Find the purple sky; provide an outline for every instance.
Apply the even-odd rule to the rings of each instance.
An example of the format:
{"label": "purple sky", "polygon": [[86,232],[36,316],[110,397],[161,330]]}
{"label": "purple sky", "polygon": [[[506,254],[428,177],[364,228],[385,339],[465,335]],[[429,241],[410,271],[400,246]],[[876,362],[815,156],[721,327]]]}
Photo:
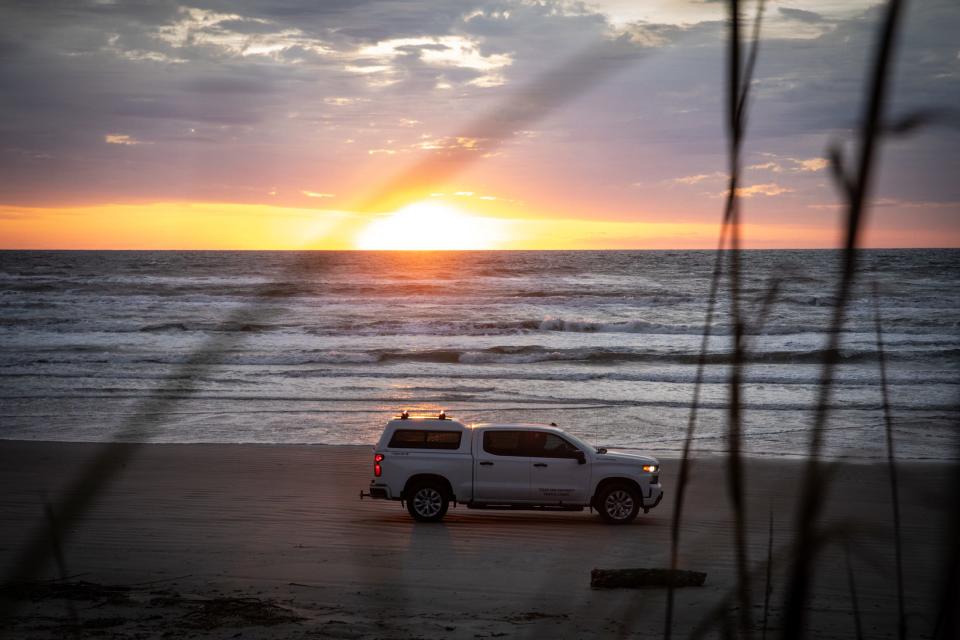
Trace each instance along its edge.
{"label": "purple sky", "polygon": [[[419,195],[436,190],[482,216],[673,223],[717,223],[724,186],[723,94],[725,9],[721,3],[690,0],[639,2],[438,2],[431,0],[245,0],[234,2],[117,2],[6,2],[0,10],[0,164],[0,220],[14,208],[51,208],[167,202],[229,203],[346,211],[377,209],[383,189],[394,196],[411,184]],[[838,198],[822,158],[831,141],[850,141],[860,106],[865,68],[880,13],[875,3],[823,1],[768,2],[746,147],[745,216],[757,224],[835,228]],[[956,113],[952,120],[885,144],[872,219],[883,244],[960,246],[960,127]],[[920,109],[960,106],[960,5],[954,0],[909,1],[896,63],[891,118]]]}

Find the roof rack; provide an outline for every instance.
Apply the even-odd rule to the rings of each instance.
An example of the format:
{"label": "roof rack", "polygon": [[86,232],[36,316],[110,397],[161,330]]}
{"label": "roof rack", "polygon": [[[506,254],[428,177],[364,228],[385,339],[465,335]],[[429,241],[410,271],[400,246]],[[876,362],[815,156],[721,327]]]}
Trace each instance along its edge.
{"label": "roof rack", "polygon": [[[410,412],[407,410],[402,410],[398,416],[398,419],[403,420],[407,420],[411,418]],[[441,420],[445,420],[449,419],[445,411],[446,410],[440,410],[436,415],[436,419]],[[433,414],[426,415],[416,416],[422,418],[433,418]]]}

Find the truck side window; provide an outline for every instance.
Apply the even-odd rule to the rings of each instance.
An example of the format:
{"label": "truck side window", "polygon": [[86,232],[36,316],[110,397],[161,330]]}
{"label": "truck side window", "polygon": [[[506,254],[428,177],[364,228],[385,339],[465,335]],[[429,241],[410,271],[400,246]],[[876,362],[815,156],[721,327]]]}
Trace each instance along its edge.
{"label": "truck side window", "polygon": [[514,456],[525,457],[527,454],[523,451],[522,440],[522,432],[518,431],[512,431],[490,430],[483,433],[483,447],[484,451],[493,455],[504,456]]}
{"label": "truck side window", "polygon": [[461,432],[422,430],[411,430],[399,429],[394,432],[388,445],[389,448],[436,449],[455,450],[460,448]]}
{"label": "truck side window", "polygon": [[528,455],[532,457],[555,458],[576,458],[578,450],[576,447],[564,439],[554,434],[542,432],[536,432],[532,431],[527,433],[528,439]]}

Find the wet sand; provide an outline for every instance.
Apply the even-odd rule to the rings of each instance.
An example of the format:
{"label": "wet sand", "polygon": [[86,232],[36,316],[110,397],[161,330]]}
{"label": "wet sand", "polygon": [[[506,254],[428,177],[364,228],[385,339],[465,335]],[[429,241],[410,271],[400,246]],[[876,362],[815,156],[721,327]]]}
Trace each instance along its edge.
{"label": "wet sand", "polygon": [[[317,638],[632,637],[657,637],[663,630],[665,590],[590,590],[591,568],[667,567],[677,461],[663,460],[663,504],[628,526],[607,526],[590,513],[496,512],[452,508],[442,525],[415,524],[398,503],[357,499],[370,478],[372,455],[369,446],[153,445],[139,446],[127,466],[62,543],[67,582],[5,589],[16,608],[1,630],[10,637],[60,638],[75,625],[100,637],[258,637]],[[833,532],[818,562],[809,629],[811,637],[855,637],[843,537],[849,548],[864,633],[870,637],[896,637],[897,612],[889,485],[884,463],[843,463],[823,475],[825,528]],[[900,463],[906,595],[910,637],[929,637],[934,627],[946,554],[948,517],[958,503],[950,465],[930,462]],[[707,572],[706,585],[677,591],[676,633],[685,635],[721,604],[735,587],[732,523],[722,459],[697,460],[681,533],[681,568]],[[0,441],[0,567],[7,572],[28,540],[44,522],[43,495],[54,500],[99,447],[94,444]],[[774,566],[769,629],[778,629],[802,463],[795,460],[750,459],[746,467],[750,558],[760,579],[753,584],[753,625],[761,630],[768,516],[774,514]],[[51,559],[41,579],[56,579],[61,572]]]}

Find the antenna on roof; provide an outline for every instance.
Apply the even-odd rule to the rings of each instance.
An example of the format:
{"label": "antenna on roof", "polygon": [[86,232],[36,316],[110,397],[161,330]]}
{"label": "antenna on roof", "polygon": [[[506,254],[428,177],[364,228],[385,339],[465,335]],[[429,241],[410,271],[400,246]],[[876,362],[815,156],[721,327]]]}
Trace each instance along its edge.
{"label": "antenna on roof", "polygon": [[558,427],[557,423],[553,422],[551,422],[549,426],[554,427]]}
{"label": "antenna on roof", "polygon": [[445,411],[441,410],[439,413],[438,418],[440,420],[444,420],[446,419],[446,415]]}
{"label": "antenna on roof", "polygon": [[400,419],[403,420],[407,420],[409,417],[409,412],[406,410],[402,410],[400,414]]}

